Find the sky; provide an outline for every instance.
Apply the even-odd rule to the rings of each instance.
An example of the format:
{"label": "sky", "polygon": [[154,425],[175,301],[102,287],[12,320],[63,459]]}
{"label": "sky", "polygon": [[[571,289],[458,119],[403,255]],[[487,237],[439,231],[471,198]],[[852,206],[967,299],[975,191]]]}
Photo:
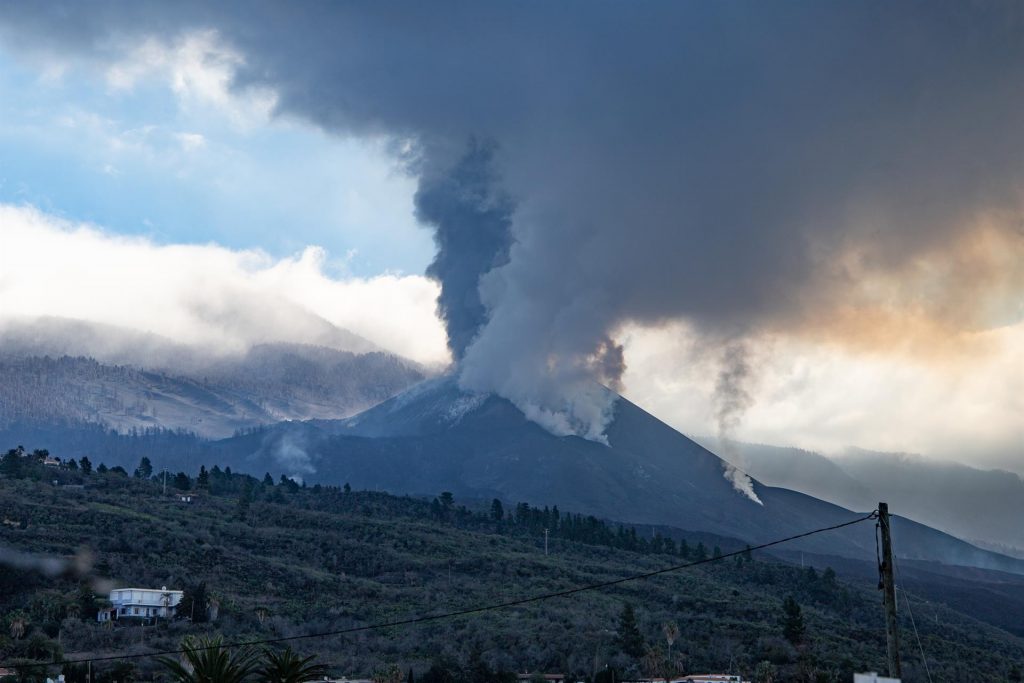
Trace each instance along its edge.
{"label": "sky", "polygon": [[185,342],[233,349],[272,339],[318,342],[325,323],[350,330],[383,347],[435,367],[455,360],[463,387],[507,396],[548,429],[600,440],[611,412],[592,383],[605,383],[685,432],[837,452],[849,446],[907,452],[1024,472],[1024,139],[1020,19],[1008,7],[869,3],[828,8],[788,2],[766,16],[752,4],[684,5],[651,3],[645,13],[620,3],[451,5],[435,14],[405,2],[374,9],[347,3],[297,12],[275,3],[235,6],[54,2],[0,14],[0,322],[40,315],[77,317],[154,332]]}
{"label": "sky", "polygon": [[274,257],[289,256],[314,243],[330,253],[330,269],[342,274],[422,273],[434,253],[430,233],[417,225],[412,213],[413,181],[388,157],[383,140],[332,137],[308,125],[272,116],[272,92],[233,96],[228,87],[239,56],[218,44],[211,34],[198,32],[164,44],[156,40],[125,48],[114,62],[87,64],[55,54],[26,56],[16,49],[0,45],[0,201],[14,205],[31,205],[54,216],[92,223],[114,234],[144,236],[159,244],[208,242],[235,249],[259,249]]}

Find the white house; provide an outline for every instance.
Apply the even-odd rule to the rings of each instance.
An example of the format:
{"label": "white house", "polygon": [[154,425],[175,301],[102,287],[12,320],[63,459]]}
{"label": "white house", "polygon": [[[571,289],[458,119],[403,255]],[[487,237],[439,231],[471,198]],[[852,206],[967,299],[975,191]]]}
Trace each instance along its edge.
{"label": "white house", "polygon": [[879,676],[876,672],[869,672],[865,673],[854,673],[854,683],[900,683],[900,679]]}
{"label": "white house", "polygon": [[126,618],[150,619],[161,618],[169,618],[173,616],[176,608],[183,596],[183,591],[171,590],[163,587],[159,589],[125,588],[112,590],[109,597],[112,607],[99,612],[97,619],[101,622]]}

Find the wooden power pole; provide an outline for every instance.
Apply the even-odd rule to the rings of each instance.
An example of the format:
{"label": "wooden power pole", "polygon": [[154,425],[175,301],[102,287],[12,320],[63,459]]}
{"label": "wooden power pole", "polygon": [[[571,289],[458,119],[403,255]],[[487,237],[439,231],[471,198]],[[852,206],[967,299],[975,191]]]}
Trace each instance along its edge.
{"label": "wooden power pole", "polygon": [[899,629],[897,620],[895,586],[894,582],[892,544],[889,512],[887,503],[880,502],[878,506],[879,519],[878,524],[881,535],[881,547],[882,555],[880,568],[881,580],[881,587],[883,591],[887,638],[887,656],[889,677],[901,679],[901,671],[899,649]]}

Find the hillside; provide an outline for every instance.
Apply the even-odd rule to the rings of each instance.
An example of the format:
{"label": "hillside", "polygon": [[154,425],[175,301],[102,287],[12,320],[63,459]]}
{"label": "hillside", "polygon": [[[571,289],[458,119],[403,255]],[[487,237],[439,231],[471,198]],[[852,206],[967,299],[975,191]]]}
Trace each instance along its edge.
{"label": "hillside", "polygon": [[[517,598],[605,580],[692,560],[713,549],[691,540],[683,546],[568,513],[556,499],[545,508],[506,504],[501,522],[491,512],[490,502],[454,504],[280,481],[275,484],[215,470],[208,472],[205,488],[194,478],[183,485],[201,489],[191,506],[160,495],[160,484],[119,474],[46,469],[38,476],[86,486],[81,490],[34,480],[30,472],[0,479],[0,543],[7,548],[53,556],[91,557],[94,572],[114,585],[183,587],[203,582],[220,603],[215,624],[171,623],[153,627],[104,629],[89,619],[95,603],[76,579],[54,579],[21,570],[0,572],[0,612],[8,624],[14,614],[30,624],[21,638],[0,634],[0,659],[52,651],[58,638],[65,654],[140,652],[174,645],[184,633],[219,631],[234,639],[256,639],[329,630]],[[878,593],[869,581],[841,581],[821,564],[814,570],[779,563],[767,555],[754,554],[617,587],[456,620],[294,643],[300,651],[319,654],[337,674],[366,675],[392,664],[423,678],[432,664],[454,674],[448,680],[475,681],[473,670],[559,670],[587,679],[608,663],[629,676],[644,670],[643,660],[624,654],[615,636],[624,602],[634,604],[645,645],[665,650],[663,624],[675,623],[681,634],[672,647],[688,671],[729,669],[750,676],[774,668],[777,680],[848,680],[851,669],[881,669],[884,645]],[[1003,679],[1014,665],[1024,661],[1024,640],[934,603],[918,623],[935,680]],[[801,606],[807,635],[795,646],[783,637],[782,598],[791,594]],[[904,638],[906,682],[926,680],[908,638]],[[553,528],[549,555],[544,555],[541,528]],[[151,663],[140,659],[135,677],[147,679]],[[114,664],[98,668],[98,681],[109,680]]]}
{"label": "hillside", "polygon": [[[124,432],[154,428],[189,431],[210,438],[228,437],[237,430],[288,419],[329,418],[350,415],[386,399],[424,377],[422,371],[413,364],[381,351],[357,354],[320,347],[280,344],[256,346],[243,355],[209,358],[190,372],[103,363],[88,357],[16,356],[5,349],[0,361],[0,430],[17,425],[39,427],[79,423],[102,425]],[[199,361],[193,359],[180,365],[186,369]]]}
{"label": "hillside", "polygon": [[[420,495],[448,487],[458,496],[478,498],[500,497],[541,504],[554,499],[587,514],[639,524],[660,524],[713,533],[756,543],[825,523],[832,524],[853,518],[857,513],[798,492],[750,482],[761,503],[753,501],[726,478],[726,464],[719,457],[625,399],[618,398],[607,433],[608,445],[572,436],[555,436],[529,420],[512,403],[498,397],[466,395],[450,377],[427,381],[363,413],[344,420],[286,423],[205,445],[205,460],[224,463],[245,472],[285,471],[310,481],[333,485],[348,481],[357,487]],[[982,550],[904,517],[893,522],[902,532],[901,554],[908,558],[1004,570],[1024,574],[1024,561]],[[873,531],[854,529],[830,539],[809,539],[800,546],[804,551],[863,558],[875,552]]]}
{"label": "hillside", "polygon": [[[1024,515],[1024,479],[1016,472],[986,469],[902,453],[882,453],[853,448],[831,458],[815,452],[792,448],[740,443],[736,445],[744,469],[765,483],[798,491],[853,509],[869,505],[874,501],[899,498],[901,507],[908,516],[964,539],[1024,558],[1024,527],[1019,523]],[[715,441],[707,438],[706,444],[713,449]]]}

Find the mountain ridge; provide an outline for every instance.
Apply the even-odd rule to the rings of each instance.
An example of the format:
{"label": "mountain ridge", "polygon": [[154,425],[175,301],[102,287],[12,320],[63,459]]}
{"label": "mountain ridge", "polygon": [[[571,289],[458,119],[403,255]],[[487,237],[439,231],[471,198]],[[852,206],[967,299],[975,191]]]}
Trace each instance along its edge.
{"label": "mountain ridge", "polygon": [[[290,464],[301,464],[300,475],[310,482],[334,483],[413,494],[435,493],[447,486],[458,495],[536,501],[558,499],[585,513],[641,524],[664,524],[758,542],[850,520],[858,513],[798,492],[752,481],[753,489],[764,505],[751,501],[725,477],[725,461],[626,399],[617,398],[614,418],[606,430],[609,446],[573,436],[555,436],[529,420],[506,399],[462,393],[451,376],[429,380],[356,416],[344,419],[286,423],[254,434],[223,440],[210,446],[217,459],[250,470],[283,465],[282,452],[290,452]],[[900,517],[893,528],[903,534],[902,551],[907,558],[942,561],[1024,573],[1023,561],[978,549],[950,535]],[[802,545],[808,551],[862,557],[875,551],[874,530],[851,530],[837,535],[840,541],[809,540]]]}
{"label": "mountain ridge", "polygon": [[[917,455],[854,449],[832,456],[795,448],[736,442],[733,447],[740,459],[739,464],[759,479],[847,507],[863,506],[882,499],[899,499],[909,515],[939,529],[1005,554],[1024,555],[1024,532],[1019,522],[1024,515],[1024,481],[1018,473],[999,469],[984,469],[956,462],[936,460]],[[702,443],[714,447],[715,439],[701,439]]]}
{"label": "mountain ridge", "polygon": [[107,364],[87,356],[24,356],[7,353],[0,355],[0,423],[0,429],[17,423],[50,424],[72,421],[99,424],[122,432],[151,428],[190,431],[207,438],[223,438],[240,429],[286,420],[350,415],[386,399],[424,377],[422,368],[391,354],[377,351],[359,354],[321,347],[287,344],[253,346],[246,354],[208,361],[199,371],[173,371],[128,365]]}

